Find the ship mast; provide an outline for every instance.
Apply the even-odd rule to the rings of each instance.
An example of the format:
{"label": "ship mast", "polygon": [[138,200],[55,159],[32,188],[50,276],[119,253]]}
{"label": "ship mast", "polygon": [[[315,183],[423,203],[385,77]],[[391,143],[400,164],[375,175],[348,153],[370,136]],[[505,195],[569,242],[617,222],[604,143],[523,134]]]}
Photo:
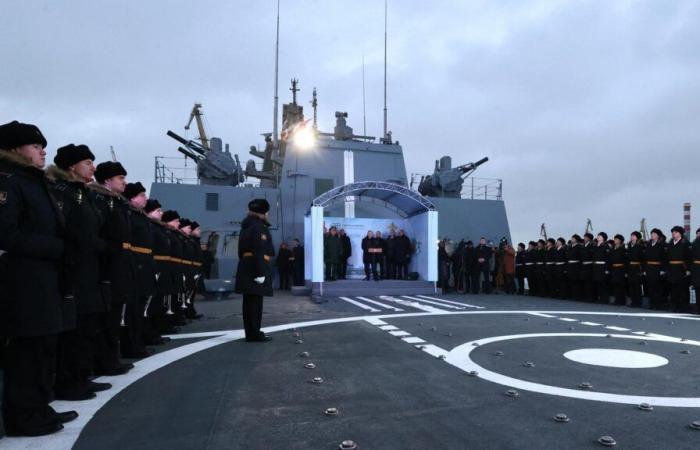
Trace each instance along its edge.
{"label": "ship mast", "polygon": [[384,50],[384,98],[383,121],[383,137],[386,141],[387,137],[387,6],[388,0],[385,0],[385,17]]}
{"label": "ship mast", "polygon": [[272,135],[274,146],[274,148],[278,148],[278,72],[279,50],[279,17],[280,1],[278,0],[277,3],[276,32],[275,59],[275,67],[274,90],[274,101],[273,124],[273,130]]}

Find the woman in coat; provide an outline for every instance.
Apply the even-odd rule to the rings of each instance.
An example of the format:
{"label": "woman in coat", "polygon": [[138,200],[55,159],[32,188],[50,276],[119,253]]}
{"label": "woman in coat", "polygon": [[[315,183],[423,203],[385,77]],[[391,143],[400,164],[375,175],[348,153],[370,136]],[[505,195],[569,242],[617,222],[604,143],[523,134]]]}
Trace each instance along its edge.
{"label": "woman in coat", "polygon": [[46,141],[37,126],[16,122],[0,125],[0,250],[5,251],[0,258],[0,333],[2,337],[4,374],[2,413],[6,435],[11,436],[36,436],[49,434],[62,430],[63,424],[78,417],[75,411],[58,413],[50,407],[57,337],[63,328],[62,301],[72,302],[71,293],[59,290],[59,266],[64,256],[63,225],[59,208],[51,198],[44,172]]}

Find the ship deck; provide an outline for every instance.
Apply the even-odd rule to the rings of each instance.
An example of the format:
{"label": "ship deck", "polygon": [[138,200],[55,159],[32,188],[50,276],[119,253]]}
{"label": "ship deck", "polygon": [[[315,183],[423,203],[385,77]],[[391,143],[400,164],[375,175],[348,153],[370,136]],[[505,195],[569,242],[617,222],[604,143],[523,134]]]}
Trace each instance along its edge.
{"label": "ship deck", "polygon": [[[337,449],[342,441],[353,440],[361,449],[544,448],[572,449],[601,448],[600,436],[613,436],[618,448],[697,449],[700,433],[689,425],[700,418],[700,328],[697,316],[670,314],[641,309],[527,297],[495,295],[439,295],[330,298],[319,305],[308,298],[279,293],[265,301],[264,325],[274,340],[268,343],[242,342],[240,299],[200,302],[197,307],[206,317],[187,326],[156,354],[139,362],[127,376],[101,379],[115,384],[92,401],[75,403],[57,402],[56,409],[77,409],[82,415],[61,433],[43,438],[3,438],[0,449],[72,448],[89,449]],[[326,408],[337,408],[337,416],[325,415]],[[570,421],[556,421],[556,414],[565,414]],[[639,409],[640,403],[650,403],[652,410]]]}

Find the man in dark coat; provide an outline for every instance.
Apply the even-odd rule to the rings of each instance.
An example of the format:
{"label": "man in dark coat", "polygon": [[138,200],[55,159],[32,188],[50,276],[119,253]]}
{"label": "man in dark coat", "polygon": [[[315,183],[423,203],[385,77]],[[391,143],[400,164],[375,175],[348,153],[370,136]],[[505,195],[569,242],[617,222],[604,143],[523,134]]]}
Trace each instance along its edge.
{"label": "man in dark coat", "polygon": [[517,295],[524,295],[524,287],[526,275],[526,248],[524,243],[518,243],[518,249],[515,260],[515,275],[517,283]]}
{"label": "man in dark coat", "polygon": [[491,293],[490,270],[490,261],[493,255],[493,248],[487,245],[486,240],[483,236],[475,251],[478,269],[478,273],[483,277],[482,282],[482,293],[487,294]]}
{"label": "man in dark coat", "polygon": [[628,258],[626,249],[624,243],[624,237],[617,233],[614,238],[614,245],[610,253],[609,259],[610,265],[610,279],[613,291],[614,299],[614,303],[618,305],[626,305],[626,276],[628,268]]}
{"label": "man in dark coat", "polygon": [[305,282],[305,270],[304,251],[304,247],[300,243],[299,239],[294,239],[292,242],[292,258],[293,282],[294,286],[304,286]]}
{"label": "man in dark coat", "polygon": [[642,240],[641,232],[635,231],[630,234],[630,241],[627,248],[628,262],[628,278],[627,276],[629,295],[630,299],[628,305],[638,307],[642,306],[642,272],[644,264],[645,253],[644,244]]}
{"label": "man in dark coat", "polygon": [[380,279],[386,279],[387,275],[386,257],[387,253],[387,249],[386,240],[382,236],[381,231],[377,230],[375,233],[375,248],[376,250],[375,257],[378,268]]}
{"label": "man in dark coat", "polygon": [[696,298],[696,304],[694,305],[696,313],[700,312],[698,308],[697,299],[697,294],[700,289],[700,227],[696,231],[696,237],[692,244],[691,249],[692,259],[691,278],[692,284]]}
{"label": "man in dark coat", "polygon": [[93,164],[94,156],[87,146],[70,144],[58,149],[53,165],[47,169],[47,176],[51,182],[51,191],[62,212],[66,225],[66,237],[70,246],[62,268],[72,287],[75,301],[75,326],[67,326],[58,338],[55,388],[55,398],[59,400],[85,400],[96,397],[94,392],[111,388],[109,383],[98,383],[88,380],[94,369],[94,342],[103,338],[98,327],[98,315],[106,313],[109,307],[104,301],[100,291],[99,276],[99,252],[104,250],[105,244],[99,237],[101,222],[98,212],[87,191],[86,184],[92,181],[95,169]]}
{"label": "man in dark coat", "polygon": [[607,234],[601,231],[596,237],[596,243],[592,250],[592,270],[591,277],[593,284],[593,301],[599,303],[608,303],[609,299],[607,280],[609,272],[609,256],[610,250],[607,244]]}
{"label": "man in dark coat", "polygon": [[663,234],[659,229],[655,228],[650,233],[651,239],[646,249],[646,253],[645,272],[650,303],[651,308],[659,310],[665,308],[666,304],[666,298],[664,294],[664,283],[667,264],[666,253],[666,245],[663,239]]}
{"label": "man in dark coat", "polygon": [[346,233],[344,229],[340,229],[339,233],[342,245],[342,251],[340,261],[340,266],[339,271],[340,279],[347,279],[347,272],[348,260],[352,255],[352,246],[351,241],[349,237]]}
{"label": "man in dark coat", "polygon": [[394,246],[394,256],[396,268],[396,278],[402,280],[408,279],[408,266],[410,261],[412,250],[412,246],[411,241],[403,229],[400,229]]}
{"label": "man in dark coat", "polygon": [[277,264],[279,280],[279,290],[290,290],[289,281],[291,273],[292,259],[293,259],[292,252],[288,247],[286,243],[282,242],[280,246],[276,260]]}
{"label": "man in dark coat", "polygon": [[[169,232],[166,226],[162,221],[163,211],[160,202],[155,199],[148,199],[144,211],[152,222],[153,255],[156,280],[156,295],[150,302],[145,312],[146,320],[150,323],[150,327],[157,333],[175,333],[174,327],[167,322],[166,314],[167,310],[166,306],[168,298],[175,293],[173,275],[170,264],[171,246]],[[161,337],[162,342],[166,340]]]}
{"label": "man in dark coat", "polygon": [[269,228],[268,213],[270,206],[266,199],[255,199],[248,204],[249,212],[242,222],[238,248],[239,261],[236,275],[235,292],[243,295],[243,320],[247,342],[258,342],[269,341],[271,338],[260,331],[261,325],[263,305],[263,296],[273,296],[272,279],[272,271],[269,263],[274,254],[274,249]]}
{"label": "man in dark coat", "polygon": [[[464,284],[465,282],[464,291],[466,295],[472,293],[475,287],[473,281],[477,265],[476,262],[475,251],[472,240],[468,240],[465,245],[465,250],[464,248],[462,265],[464,276]],[[477,291],[478,287],[476,287]]]}
{"label": "man in dark coat", "polygon": [[342,256],[342,242],[335,226],[332,226],[329,230],[328,234],[324,237],[324,251],[325,275],[326,281],[334,281],[338,279],[340,263]]}
{"label": "man in dark coat", "polygon": [[63,221],[59,208],[51,197],[44,173],[46,140],[36,126],[14,121],[0,126],[0,249],[4,252],[0,257],[0,334],[4,348],[4,375],[2,413],[6,435],[12,436],[39,436],[61,431],[63,423],[74,419],[79,415],[74,411],[58,414],[49,404],[52,399],[52,384],[55,367],[56,337],[63,329],[62,302],[69,301],[71,293],[61,291],[58,266],[64,256]]}
{"label": "man in dark coat", "polygon": [[119,362],[121,330],[126,324],[127,308],[133,308],[137,299],[136,278],[133,256],[130,250],[132,237],[131,222],[132,211],[127,199],[122,195],[126,187],[126,171],[119,162],[105,162],[98,165],[95,171],[96,183],[89,184],[91,198],[99,211],[101,218],[100,238],[106,243],[104,249],[100,254],[100,280],[105,301],[110,305],[109,312],[99,316],[99,326],[106,331],[107,342],[96,342],[95,375],[117,375],[122,374],[133,368],[133,364],[126,364]]}
{"label": "man in dark coat", "polygon": [[365,281],[370,281],[370,273],[375,281],[379,280],[376,263],[376,242],[372,231],[368,231],[366,237],[364,237],[361,243],[361,247],[363,251],[363,260],[365,275]]}
{"label": "man in dark coat", "polygon": [[672,229],[672,240],[667,244],[666,254],[668,265],[667,279],[669,286],[669,297],[671,308],[673,312],[686,312],[688,309],[688,275],[690,274],[691,252],[690,246],[688,242],[684,237],[684,229],[680,226],[674,226]]}
{"label": "man in dark coat", "polygon": [[594,289],[593,291],[592,271],[594,263],[593,256],[593,249],[595,245],[593,241],[595,237],[590,233],[585,233],[583,240],[583,244],[580,250],[580,258],[581,262],[580,275],[581,286],[583,298],[587,301],[594,301],[593,296]]}
{"label": "man in dark coat", "polygon": [[571,236],[571,244],[567,251],[567,268],[566,277],[573,299],[580,301],[584,299],[581,279],[582,257],[582,249],[581,238],[577,233]]}
{"label": "man in dark coat", "polygon": [[542,239],[538,239],[535,251],[535,271],[537,283],[538,296],[545,297],[549,295],[549,287],[547,283],[546,272],[546,254],[545,241]]}
{"label": "man in dark coat", "polygon": [[185,325],[186,321],[184,317],[183,299],[186,288],[185,284],[186,276],[183,262],[184,254],[184,239],[180,225],[180,216],[178,212],[173,210],[168,210],[163,212],[162,217],[162,222],[166,225],[170,242],[170,255],[169,264],[173,282],[173,294],[168,297],[165,302],[166,308],[166,316],[170,325],[177,326]]}
{"label": "man in dark coat", "polygon": [[538,289],[535,264],[536,264],[536,243],[533,241],[529,241],[527,249],[525,255],[525,275],[527,279],[528,289],[528,295],[533,296],[538,295]]}

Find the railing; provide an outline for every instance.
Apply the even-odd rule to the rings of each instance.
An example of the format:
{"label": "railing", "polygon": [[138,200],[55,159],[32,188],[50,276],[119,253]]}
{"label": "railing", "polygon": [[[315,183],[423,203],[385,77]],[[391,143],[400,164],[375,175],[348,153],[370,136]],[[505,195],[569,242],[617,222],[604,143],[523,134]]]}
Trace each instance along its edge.
{"label": "railing", "polygon": [[[481,200],[502,200],[502,194],[503,184],[502,179],[474,177],[469,177],[464,180],[460,197],[464,199]],[[411,180],[410,189],[417,191],[421,179],[427,175],[415,173],[411,175]]]}
{"label": "railing", "polygon": [[466,179],[462,188],[461,197],[462,198],[477,200],[502,200],[502,179],[497,179],[473,177],[470,177]]}
{"label": "railing", "polygon": [[[197,173],[197,165],[193,161],[180,157],[175,157],[155,156],[154,177],[156,183],[173,184],[190,184],[195,185],[200,183]],[[261,183],[257,178],[246,178],[244,185],[257,186]],[[256,169],[262,170],[262,162],[256,162]]]}
{"label": "railing", "polygon": [[[154,177],[156,183],[177,184],[200,184],[197,175],[196,165],[192,162],[188,162],[186,158],[178,157],[155,156],[155,162]],[[171,164],[167,161],[173,161]]]}

